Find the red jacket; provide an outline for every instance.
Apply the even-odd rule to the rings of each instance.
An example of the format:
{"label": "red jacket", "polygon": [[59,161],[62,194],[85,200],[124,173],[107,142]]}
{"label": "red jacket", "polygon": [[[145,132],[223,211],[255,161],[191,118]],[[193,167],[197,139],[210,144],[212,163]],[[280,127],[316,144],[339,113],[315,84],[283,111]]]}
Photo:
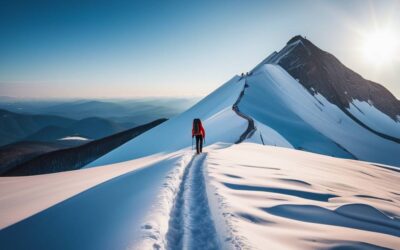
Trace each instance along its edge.
{"label": "red jacket", "polygon": [[194,125],[193,123],[192,132],[192,137],[198,135],[202,135],[203,138],[205,138],[205,131],[202,125],[201,120],[199,123],[200,134],[195,134],[194,129]]}

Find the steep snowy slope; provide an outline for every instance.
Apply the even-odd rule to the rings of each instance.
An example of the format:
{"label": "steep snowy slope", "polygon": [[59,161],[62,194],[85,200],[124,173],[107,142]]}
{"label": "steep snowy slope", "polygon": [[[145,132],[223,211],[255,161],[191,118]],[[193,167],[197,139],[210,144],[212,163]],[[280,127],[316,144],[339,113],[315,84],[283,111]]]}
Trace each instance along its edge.
{"label": "steep snowy slope", "polygon": [[[329,102],[320,94],[311,95],[307,90],[278,65],[266,64],[258,67],[246,80],[247,87],[239,107],[243,112],[275,130],[296,147],[307,151],[348,158],[352,158],[400,166],[400,158],[396,152],[400,152],[400,144],[379,136],[361,126],[335,105]],[[374,114],[365,113],[363,119],[375,119]],[[380,119],[382,124],[375,124],[385,130],[385,119]]]}
{"label": "steep snowy slope", "polygon": [[247,121],[237,116],[232,110],[232,106],[237,99],[244,86],[244,80],[236,76],[191,108],[182,114],[167,121],[156,128],[145,133],[89,164],[89,167],[119,162],[157,153],[165,153],[175,151],[191,145],[191,126],[193,118],[200,118],[203,122],[206,132],[206,143],[211,144],[218,142],[228,142],[233,143],[237,141],[240,135],[245,129],[247,125]]}

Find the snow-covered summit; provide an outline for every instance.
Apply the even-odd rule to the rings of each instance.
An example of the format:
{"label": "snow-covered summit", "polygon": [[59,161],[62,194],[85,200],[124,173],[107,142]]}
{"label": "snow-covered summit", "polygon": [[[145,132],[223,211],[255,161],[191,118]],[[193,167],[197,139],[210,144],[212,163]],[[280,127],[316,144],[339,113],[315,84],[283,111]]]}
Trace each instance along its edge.
{"label": "snow-covered summit", "polygon": [[[384,113],[395,121],[399,121],[396,117],[400,115],[400,101],[395,98],[389,91],[380,84],[367,80],[341,63],[335,56],[319,48],[306,38],[298,35],[289,40],[285,47],[278,52],[275,52],[264,60],[262,64],[278,64],[284,68],[293,78],[298,79],[303,86],[313,94],[318,93],[322,94],[326,99],[346,112],[346,111],[354,100],[362,101],[372,103],[374,107]],[[351,118],[357,119],[355,116]]]}

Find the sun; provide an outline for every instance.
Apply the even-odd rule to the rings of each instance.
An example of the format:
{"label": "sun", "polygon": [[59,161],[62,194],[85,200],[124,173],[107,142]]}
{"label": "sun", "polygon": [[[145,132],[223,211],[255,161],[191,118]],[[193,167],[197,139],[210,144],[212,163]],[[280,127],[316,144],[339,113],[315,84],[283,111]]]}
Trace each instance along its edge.
{"label": "sun", "polygon": [[385,31],[379,31],[381,32],[376,32],[366,35],[363,47],[363,53],[366,60],[371,63],[378,65],[382,65],[387,64],[393,62],[396,58],[398,53],[400,52],[399,47],[399,39],[393,32]]}

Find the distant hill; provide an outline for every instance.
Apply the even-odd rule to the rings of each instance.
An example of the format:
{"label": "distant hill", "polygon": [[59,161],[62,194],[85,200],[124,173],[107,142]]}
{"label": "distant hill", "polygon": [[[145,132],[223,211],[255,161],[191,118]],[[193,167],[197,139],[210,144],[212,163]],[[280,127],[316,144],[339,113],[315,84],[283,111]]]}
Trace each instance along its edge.
{"label": "distant hill", "polygon": [[21,114],[10,112],[6,110],[0,110],[0,146],[15,142],[20,140],[41,129],[45,127],[52,126],[62,127],[69,126],[76,121],[75,120],[58,116],[48,115],[31,115]]}
{"label": "distant hill", "polygon": [[67,127],[49,126],[42,129],[28,136],[23,140],[30,141],[53,141],[58,140],[65,137],[72,136],[80,136],[89,139],[94,140],[117,133],[135,126],[134,123],[128,123],[120,124],[103,118],[91,117],[93,118],[88,118],[74,122]]}
{"label": "distant hill", "polygon": [[63,141],[49,142],[35,142],[27,141],[19,142],[7,145],[0,147],[0,174],[1,174],[17,166],[40,155],[51,152],[57,150],[79,146],[90,141],[74,140],[61,140]]}
{"label": "distant hill", "polygon": [[[167,119],[160,119],[150,123],[127,130],[101,139],[87,143],[83,145],[76,147],[54,151],[37,157],[11,169],[2,174],[4,176],[11,176],[32,175],[50,173],[79,169],[117,147],[165,121]],[[133,147],[132,151],[136,150]]]}

